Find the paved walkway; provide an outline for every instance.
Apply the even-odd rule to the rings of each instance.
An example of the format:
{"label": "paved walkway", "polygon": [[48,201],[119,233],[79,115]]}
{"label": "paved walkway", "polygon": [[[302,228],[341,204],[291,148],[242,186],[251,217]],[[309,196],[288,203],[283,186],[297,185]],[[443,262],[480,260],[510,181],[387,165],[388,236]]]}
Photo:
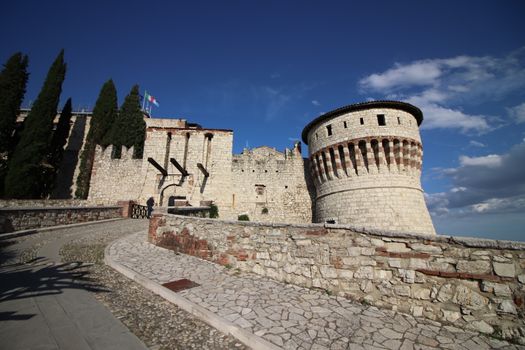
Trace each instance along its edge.
{"label": "paved walkway", "polygon": [[108,260],[122,266],[143,284],[154,283],[153,288],[164,293],[159,284],[182,279],[188,279],[199,284],[199,286],[177,292],[178,303],[186,304],[187,308],[204,308],[207,314],[212,313],[217,316],[220,322],[238,327],[253,336],[252,340],[260,337],[269,344],[286,349],[492,349],[521,349],[525,348],[492,338],[428,320],[351,302],[343,298],[330,296],[320,292],[276,282],[253,274],[239,273],[213,263],[154,246],[146,242],[146,233],[141,233],[127,236],[113,243],[106,251]]}
{"label": "paved walkway", "polygon": [[[145,345],[134,335],[101,304],[93,296],[90,291],[101,290],[101,286],[91,283],[87,275],[79,270],[80,264],[60,264],[59,248],[68,242],[78,238],[105,232],[110,235],[118,231],[137,232],[146,228],[147,221],[129,220],[125,225],[120,221],[93,224],[64,229],[48,231],[31,236],[0,241],[0,349],[81,349],[146,349]],[[31,249],[35,249],[36,257],[26,264],[19,263],[21,255]]]}

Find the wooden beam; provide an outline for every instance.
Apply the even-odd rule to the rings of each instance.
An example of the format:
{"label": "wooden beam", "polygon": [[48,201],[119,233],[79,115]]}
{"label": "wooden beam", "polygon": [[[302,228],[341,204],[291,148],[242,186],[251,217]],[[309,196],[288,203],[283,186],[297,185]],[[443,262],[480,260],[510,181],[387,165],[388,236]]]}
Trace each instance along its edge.
{"label": "wooden beam", "polygon": [[163,168],[160,164],[153,159],[153,158],[150,157],[147,159],[149,163],[153,165],[156,169],[158,169],[160,173],[164,176],[167,176],[168,174],[167,170]]}
{"label": "wooden beam", "polygon": [[205,177],[209,177],[209,173],[205,167],[204,167],[202,163],[197,163],[197,167],[201,170]]}
{"label": "wooden beam", "polygon": [[183,176],[188,176],[188,172],[177,162],[175,158],[170,158],[170,162],[178,169]]}

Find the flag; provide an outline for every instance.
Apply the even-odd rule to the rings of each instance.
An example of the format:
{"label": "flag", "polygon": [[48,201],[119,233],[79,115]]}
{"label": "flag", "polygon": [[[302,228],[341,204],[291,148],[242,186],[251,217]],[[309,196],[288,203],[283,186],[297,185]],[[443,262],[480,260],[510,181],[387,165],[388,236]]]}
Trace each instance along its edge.
{"label": "flag", "polygon": [[145,93],[145,98],[148,102],[152,103],[157,107],[159,107],[159,104],[155,98],[151,95],[146,92]]}

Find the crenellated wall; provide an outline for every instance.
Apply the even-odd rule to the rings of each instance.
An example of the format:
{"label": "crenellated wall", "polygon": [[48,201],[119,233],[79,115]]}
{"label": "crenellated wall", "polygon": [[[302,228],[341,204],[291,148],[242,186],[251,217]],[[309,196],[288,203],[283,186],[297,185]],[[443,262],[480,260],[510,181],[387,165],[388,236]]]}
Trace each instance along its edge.
{"label": "crenellated wall", "polygon": [[234,198],[232,208],[237,215],[247,214],[251,220],[263,222],[275,222],[308,223],[312,221],[312,199],[314,190],[309,175],[305,170],[308,166],[308,161],[302,158],[300,147],[297,143],[293,149],[281,152],[269,147],[262,147],[251,149],[245,149],[243,153],[233,156],[232,169],[232,194]]}
{"label": "crenellated wall", "polygon": [[324,224],[295,225],[240,222],[193,218],[170,215],[158,215],[150,220],[149,241],[171,249],[281,281],[311,288],[320,288],[337,295],[455,325],[461,327],[525,343],[525,243],[468,238],[365,230],[360,227]]}

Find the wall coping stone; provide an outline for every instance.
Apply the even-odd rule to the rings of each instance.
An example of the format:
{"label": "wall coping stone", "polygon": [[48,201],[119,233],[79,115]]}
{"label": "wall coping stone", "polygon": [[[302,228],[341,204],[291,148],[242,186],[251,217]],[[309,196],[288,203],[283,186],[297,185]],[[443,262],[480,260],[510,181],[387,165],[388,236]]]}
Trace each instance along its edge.
{"label": "wall coping stone", "polygon": [[377,236],[395,238],[405,238],[423,240],[427,241],[457,244],[469,247],[478,248],[521,250],[525,250],[525,242],[502,240],[495,240],[482,238],[442,235],[438,235],[411,233],[396,231],[389,231],[367,228],[361,226],[334,224],[317,223],[305,224],[271,223],[244,221],[214,219],[183,216],[174,214],[162,214],[168,217],[176,217],[182,219],[199,221],[199,220],[211,223],[216,222],[245,226],[276,228],[282,227],[314,229],[322,228],[347,230],[359,233]]}

